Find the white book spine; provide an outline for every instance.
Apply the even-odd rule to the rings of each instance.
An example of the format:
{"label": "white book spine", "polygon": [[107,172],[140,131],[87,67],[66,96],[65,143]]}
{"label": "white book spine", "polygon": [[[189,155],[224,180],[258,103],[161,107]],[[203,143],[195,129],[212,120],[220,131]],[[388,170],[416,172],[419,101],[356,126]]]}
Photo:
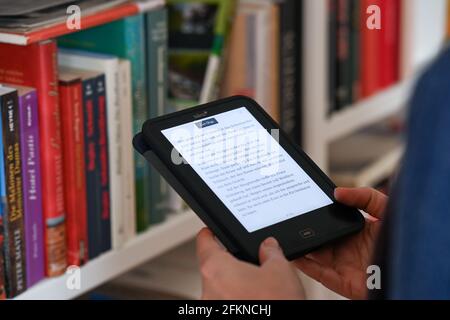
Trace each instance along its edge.
{"label": "white book spine", "polygon": [[134,160],[132,142],[133,137],[132,116],[133,111],[132,106],[131,79],[131,63],[127,60],[119,60],[119,75],[120,97],[121,113],[122,135],[122,152],[123,160],[122,164],[123,182],[123,206],[122,213],[120,216],[120,227],[123,227],[125,235],[125,241],[132,239],[136,234],[136,217],[135,213],[136,209],[135,204],[135,179]]}
{"label": "white book spine", "polygon": [[121,111],[119,99],[119,61],[117,58],[92,55],[75,54],[63,52],[58,55],[59,64],[66,67],[75,68],[84,70],[101,72],[105,74],[106,82],[107,113],[108,143],[110,194],[111,239],[113,249],[120,247],[125,241],[125,234],[119,223],[122,212],[123,195],[122,188],[123,183],[122,176],[122,161],[123,163],[121,148]]}

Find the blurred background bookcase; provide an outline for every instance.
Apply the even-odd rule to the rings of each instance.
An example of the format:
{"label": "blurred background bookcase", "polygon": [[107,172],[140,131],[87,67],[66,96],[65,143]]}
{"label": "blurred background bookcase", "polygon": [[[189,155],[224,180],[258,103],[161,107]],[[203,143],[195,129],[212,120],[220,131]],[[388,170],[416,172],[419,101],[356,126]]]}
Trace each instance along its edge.
{"label": "blurred background bookcase", "polygon": [[[416,79],[420,72],[441,50],[445,37],[444,27],[447,20],[446,0],[402,0],[402,40],[400,58],[401,69],[398,81],[337,111],[330,112],[329,84],[330,80],[329,55],[330,49],[329,0],[303,0],[298,14],[301,19],[301,51],[298,56],[301,72],[301,81],[298,88],[301,95],[297,108],[301,111],[298,128],[303,148],[322,169],[342,184],[356,186],[375,186],[391,176],[400,161],[404,147],[402,139],[397,137],[387,143],[387,150],[383,149],[384,141],[370,135],[365,129],[385,121],[397,123],[405,109]],[[168,292],[175,292],[180,296],[198,299],[199,287],[199,278],[193,262],[186,262],[185,259],[195,260],[191,243],[202,224],[192,211],[182,209],[180,213],[173,214],[164,222],[154,226],[127,242],[122,248],[108,252],[82,267],[82,290],[69,290],[66,285],[70,275],[47,279],[34,286],[16,299],[67,299],[76,298],[99,286],[117,278],[118,283],[124,286],[133,282],[145,287],[152,287],[152,280],[143,270],[153,275],[155,286]],[[305,279],[308,297],[313,299],[339,298],[312,281]],[[355,164],[356,171],[352,170],[353,154],[368,151],[377,143],[376,152]],[[178,258],[191,267],[186,270],[181,268],[170,271],[165,263],[176,266]],[[23,45],[24,38],[11,36],[1,40]],[[92,23],[91,27],[107,22],[100,19]],[[141,265],[139,272],[127,272]],[[158,259],[162,254],[165,260],[158,265]],[[260,2],[248,0],[247,4]],[[157,272],[162,272],[160,277],[156,276]],[[111,20],[121,19],[120,15]],[[273,1],[260,0],[269,3]]]}

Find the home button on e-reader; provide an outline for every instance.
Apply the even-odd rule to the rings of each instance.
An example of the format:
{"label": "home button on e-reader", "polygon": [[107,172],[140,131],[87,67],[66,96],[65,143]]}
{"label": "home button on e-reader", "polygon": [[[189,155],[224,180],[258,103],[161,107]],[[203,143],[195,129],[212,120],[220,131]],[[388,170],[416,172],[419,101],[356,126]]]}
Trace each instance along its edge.
{"label": "home button on e-reader", "polygon": [[299,232],[301,237],[304,239],[309,239],[315,237],[316,234],[314,230],[310,228],[309,228],[302,230]]}

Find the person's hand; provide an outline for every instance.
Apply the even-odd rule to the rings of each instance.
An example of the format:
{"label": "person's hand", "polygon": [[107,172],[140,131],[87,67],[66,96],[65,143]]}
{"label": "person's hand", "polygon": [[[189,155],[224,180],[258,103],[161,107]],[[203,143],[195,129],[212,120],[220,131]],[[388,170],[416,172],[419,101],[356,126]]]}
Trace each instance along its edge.
{"label": "person's hand", "polygon": [[371,264],[376,243],[379,234],[381,223],[388,201],[388,197],[374,189],[366,188],[353,189],[337,188],[335,194],[336,200],[346,205],[363,210],[371,216],[366,222],[364,230],[360,233],[350,237],[336,244],[297,260],[294,262],[297,267],[307,275],[319,282],[329,289],[341,295],[350,299],[363,299],[367,298],[367,267]]}
{"label": "person's hand", "polygon": [[263,242],[260,249],[260,267],[249,264],[238,260],[225,250],[217,241],[209,229],[204,229],[197,235],[197,253],[201,270],[203,291],[201,299],[212,300],[287,300],[304,299],[304,290],[295,269],[287,260],[277,242],[274,238],[270,238]]}

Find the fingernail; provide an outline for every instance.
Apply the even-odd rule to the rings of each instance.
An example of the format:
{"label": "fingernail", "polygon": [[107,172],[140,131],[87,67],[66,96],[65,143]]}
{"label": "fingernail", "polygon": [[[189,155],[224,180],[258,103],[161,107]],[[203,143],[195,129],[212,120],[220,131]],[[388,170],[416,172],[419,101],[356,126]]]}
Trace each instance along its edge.
{"label": "fingernail", "polygon": [[280,247],[278,242],[275,238],[271,237],[267,239],[266,239],[263,244],[263,245],[267,247],[279,249]]}

